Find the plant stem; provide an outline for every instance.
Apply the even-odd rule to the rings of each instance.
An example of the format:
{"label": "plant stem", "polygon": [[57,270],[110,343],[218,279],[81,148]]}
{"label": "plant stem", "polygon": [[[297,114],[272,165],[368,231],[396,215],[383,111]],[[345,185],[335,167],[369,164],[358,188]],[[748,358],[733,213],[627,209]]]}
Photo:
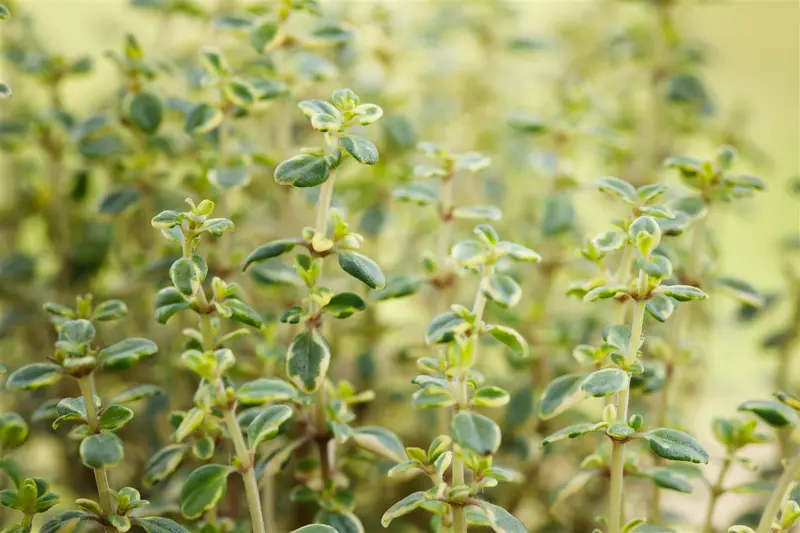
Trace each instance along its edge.
{"label": "plant stem", "polygon": [[[453,227],[451,213],[453,206],[454,171],[450,171],[447,175],[442,178],[439,190],[439,214],[440,222],[438,230],[436,259],[437,263],[437,272],[440,282],[444,282],[449,272],[443,267],[447,261],[452,240]],[[439,409],[436,413],[436,427],[438,436],[447,434],[450,420],[449,411]],[[438,299],[436,305],[435,312],[445,312],[448,308],[448,294],[447,285],[443,284],[436,287]]]}
{"label": "plant stem", "polygon": [[714,512],[719,499],[724,492],[723,484],[726,476],[729,471],[732,464],[731,459],[726,457],[720,470],[715,484],[711,488],[710,499],[705,518],[703,529],[703,533],[714,533],[713,522]]}
{"label": "plant stem", "polygon": [[[615,441],[612,448],[609,514],[609,533],[620,533],[624,518],[623,505],[625,456],[624,452],[625,442]],[[639,287],[638,292],[639,297],[634,308],[629,345],[625,358],[625,363],[629,364],[635,361],[643,331],[646,301],[644,297],[647,286],[647,274],[640,269],[638,283]],[[628,374],[625,389],[619,393],[617,408],[617,422],[627,423],[630,397],[630,374]]]}
{"label": "plant stem", "polygon": [[[87,416],[87,422],[94,433],[99,432],[99,423],[97,411],[94,401],[95,393],[93,382],[89,376],[84,376],[78,380],[80,388],[85,405]],[[106,468],[97,468],[93,469],[99,497],[99,502],[104,515],[108,517],[115,513],[108,479]]]}
{"label": "plant stem", "polygon": [[272,532],[277,532],[277,526],[275,520],[275,511],[274,507],[275,501],[275,496],[274,477],[270,475],[266,475],[263,480],[262,495],[261,493],[264,522],[266,530]]}
{"label": "plant stem", "polygon": [[[472,310],[475,320],[473,330],[469,336],[472,343],[472,358],[473,364],[477,359],[478,351],[479,333],[487,300],[481,288],[483,280],[491,276],[492,266],[486,266],[478,287]],[[469,369],[461,369],[455,383],[457,394],[457,402],[455,407],[456,411],[467,408],[468,398],[467,382]],[[452,486],[465,484],[465,467],[463,459],[459,454],[454,452],[452,471]],[[466,506],[457,506],[453,508],[454,533],[467,533]]]}
{"label": "plant stem", "polygon": [[[225,423],[240,464],[240,471],[243,479],[253,533],[266,533],[262,511],[259,491],[252,457],[244,440],[240,426],[237,420],[235,412],[236,404],[229,401],[222,377],[218,376],[214,382],[217,400],[222,410]],[[200,327],[205,351],[213,351],[216,347],[216,341],[211,322],[210,315],[203,313],[201,317]],[[202,303],[207,304],[207,300],[203,287],[198,292],[198,296]]]}
{"label": "plant stem", "polygon": [[789,463],[786,467],[775,488],[770,498],[757,528],[757,533],[771,533],[773,523],[776,519],[783,503],[786,494],[797,475],[800,471],[800,455],[796,455]]}
{"label": "plant stem", "polygon": [[[331,171],[328,178],[320,187],[319,196],[317,201],[315,227],[316,233],[327,237],[328,225],[332,200],[335,184],[335,173]],[[327,400],[326,389],[326,382],[324,378],[318,389],[317,388],[314,408],[316,433],[320,437],[328,435],[329,431],[326,409]],[[335,440],[326,440],[326,441],[318,446],[319,450],[320,462],[322,469],[323,481],[327,481],[330,476],[330,471],[335,459]],[[312,315],[317,313],[319,309],[313,299],[309,298],[309,309]],[[316,280],[318,284],[322,277],[322,268]]]}

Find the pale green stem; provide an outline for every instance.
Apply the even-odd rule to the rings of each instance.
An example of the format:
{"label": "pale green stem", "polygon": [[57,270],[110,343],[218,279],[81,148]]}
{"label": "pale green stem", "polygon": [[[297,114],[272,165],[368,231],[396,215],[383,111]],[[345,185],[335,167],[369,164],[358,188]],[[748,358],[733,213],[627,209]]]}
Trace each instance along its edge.
{"label": "pale green stem", "polygon": [[[317,233],[327,237],[328,224],[335,183],[334,174],[332,170],[327,180],[321,185],[316,208],[316,214],[315,229]],[[328,433],[328,427],[326,408],[327,400],[325,379],[324,378],[316,393],[315,406],[315,421],[318,434],[323,435]],[[335,458],[335,441],[331,441],[331,449],[319,448],[321,464],[329,466],[323,469],[323,476],[327,476]],[[312,314],[318,312],[317,304],[310,298],[309,307]],[[321,270],[316,280],[318,284],[322,276]]]}
{"label": "pale green stem", "polygon": [[[235,403],[231,403],[228,398],[222,378],[218,376],[214,382],[217,399],[222,410],[225,423],[240,464],[239,468],[243,479],[253,533],[266,533],[263,516],[259,491],[252,457],[244,440],[235,412]],[[216,347],[216,341],[212,327],[210,316],[202,313],[200,326],[205,351],[213,351]],[[208,300],[202,287],[198,292],[198,298],[206,305]]]}
{"label": "pale green stem", "polygon": [[[436,261],[438,273],[446,272],[444,266],[448,259],[452,238],[453,225],[449,214],[453,206],[453,173],[451,172],[441,180],[439,195],[440,222],[438,230]],[[450,413],[446,410],[438,410],[436,423],[439,435],[447,434],[449,426]],[[448,304],[448,292],[446,287],[439,287],[436,312],[446,312]]]}
{"label": "pale green stem", "polygon": [[[482,289],[483,280],[491,276],[492,266],[487,266],[480,281],[474,302],[472,312],[475,317],[475,326],[471,335],[472,351],[472,359],[473,363],[477,360],[479,340],[479,334],[487,301]],[[466,409],[468,405],[468,392],[467,388],[468,368],[462,370],[461,374],[456,378],[457,401],[456,410]],[[465,484],[465,465],[463,459],[458,453],[454,453],[452,468],[452,486]],[[453,509],[454,533],[467,533],[466,506],[455,506]]]}
{"label": "pale green stem", "polygon": [[[88,375],[78,380],[83,399],[86,407],[87,419],[89,426],[93,432],[99,432],[99,421],[96,407],[94,402],[95,390],[92,380]],[[93,470],[98,491],[99,501],[103,513],[106,517],[110,517],[114,512],[113,502],[108,479],[106,468],[97,468]]]}
{"label": "pale green stem", "polygon": [[[625,463],[624,442],[613,441],[610,472],[611,476],[609,502],[609,533],[620,533],[624,520],[623,504],[624,486],[624,469]],[[647,274],[640,269],[638,284],[638,291],[639,297],[634,308],[629,345],[625,358],[625,364],[632,364],[636,359],[640,341],[642,337],[646,302],[644,298],[647,287]],[[617,422],[627,423],[628,413],[630,395],[630,374],[628,374],[625,388],[619,393],[617,408]]]}
{"label": "pale green stem", "polygon": [[730,458],[726,457],[720,470],[715,484],[711,488],[710,497],[703,528],[703,533],[714,533],[713,522],[714,512],[719,499],[724,492],[724,480],[731,467],[732,463]]}
{"label": "pale green stem", "polygon": [[789,462],[772,493],[758,526],[757,533],[771,533],[773,524],[777,518],[783,504],[786,494],[800,471],[800,455],[797,455]]}
{"label": "pale green stem", "polygon": [[264,518],[264,522],[266,530],[272,532],[277,532],[277,525],[275,519],[275,511],[274,507],[275,503],[275,489],[274,478],[270,475],[266,475],[263,480],[262,487],[262,505]]}

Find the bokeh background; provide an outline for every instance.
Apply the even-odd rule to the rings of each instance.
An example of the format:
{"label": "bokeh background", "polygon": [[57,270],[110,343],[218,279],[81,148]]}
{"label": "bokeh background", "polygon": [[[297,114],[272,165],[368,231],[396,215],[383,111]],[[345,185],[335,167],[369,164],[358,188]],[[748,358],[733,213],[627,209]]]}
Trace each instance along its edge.
{"label": "bokeh background", "polygon": [[[425,234],[436,221],[411,206],[391,202],[391,188],[407,180],[415,159],[409,140],[431,140],[458,151],[478,150],[492,157],[493,165],[477,179],[459,184],[461,198],[488,198],[506,212],[501,226],[523,240],[534,231],[552,147],[546,136],[524,137],[509,127],[508,116],[520,112],[554,122],[562,118],[564,94],[576,90],[585,109],[576,113],[586,130],[577,136],[563,163],[579,185],[574,200],[583,230],[606,222],[609,207],[593,190],[591,181],[614,170],[600,148],[613,143],[618,98],[632,98],[636,114],[647,108],[647,61],[621,56],[594,59],[610,35],[643,32],[645,44],[651,15],[648,2],[526,1],[450,1],[320,2],[327,17],[354,25],[355,39],[336,59],[337,71],[323,79],[298,83],[290,95],[269,102],[265,111],[245,122],[247,149],[283,158],[308,135],[294,101],[328,95],[333,87],[348,86],[385,108],[386,117],[403,116],[409,139],[385,133],[379,145],[385,155],[377,170],[348,173],[341,196],[352,217],[368,227],[370,215],[381,222],[366,232],[369,251],[389,273],[413,267],[413,254],[434,242]],[[792,180],[800,174],[800,5],[793,1],[741,1],[688,2],[673,9],[674,20],[686,42],[701,42],[704,60],[691,68],[702,82],[715,111],[687,134],[677,134],[663,123],[656,134],[670,136],[673,155],[708,157],[725,141],[738,145],[743,156],[737,168],[764,179],[769,189],[751,200],[720,208],[710,215],[719,249],[719,271],[739,276],[764,293],[781,293],[786,283],[782,270],[788,255],[779,242],[800,230],[799,196],[790,194]],[[64,281],[58,274],[62,267],[42,215],[55,198],[44,155],[26,140],[14,143],[0,127],[0,210],[3,214],[0,245],[0,306],[0,360],[10,368],[45,357],[51,337],[45,316],[36,316],[34,304],[56,297],[66,304],[77,290],[132,298],[156,285],[156,274],[138,275],[164,252],[158,240],[137,237],[152,231],[147,222],[158,206],[179,208],[168,201],[209,192],[190,178],[195,156],[208,147],[184,151],[178,161],[159,160],[158,189],[165,194],[110,215],[97,207],[117,179],[106,163],[67,157],[64,180],[85,169],[91,176],[89,193],[71,208],[72,215],[110,228],[118,251],[105,256],[88,279]],[[60,88],[61,105],[79,118],[112,107],[121,76],[103,52],[121,49],[125,34],[134,33],[149,58],[166,60],[191,57],[206,43],[235,49],[237,36],[190,17],[164,16],[122,0],[16,0],[12,20],[0,26],[0,51],[21,41],[70,58],[91,55],[92,73],[64,81]],[[745,327],[735,320],[738,305],[721,297],[708,302],[702,337],[696,339],[700,359],[688,371],[698,381],[689,405],[681,406],[681,421],[715,452],[709,425],[715,414],[731,415],[742,400],[771,394],[775,361],[760,346],[765,335],[788,320],[790,302],[780,301],[765,319]],[[422,338],[424,300],[416,297],[380,306],[364,327],[375,330],[343,340],[335,371],[359,381],[359,364],[372,365],[367,383],[378,390],[378,406],[364,415],[374,421],[398,420],[396,431],[411,438],[417,415],[408,413],[401,399],[410,395],[411,364],[397,362],[408,338]],[[239,257],[266,235],[294,234],[311,220],[311,203],[301,194],[295,194],[289,209],[277,209],[283,198],[266,165],[255,169],[247,186],[233,191],[224,205],[246,223],[231,252]],[[11,85],[15,96],[0,104],[0,125],[22,120],[51,102],[42,84],[7,61],[0,63],[0,77]],[[66,477],[73,460],[44,424],[35,425],[32,440],[20,453],[33,469],[55,476],[66,493],[83,488]],[[163,346],[159,358],[174,356],[175,330],[147,323],[146,297],[124,327],[127,332],[142,327]],[[264,313],[275,313],[280,291],[243,278],[251,299]],[[187,85],[179,71],[153,83],[163,95],[185,94]],[[30,413],[36,401],[0,392],[0,409]],[[127,451],[137,459],[119,478],[132,477],[162,436]],[[569,279],[557,279],[555,312],[574,312],[562,293]],[[152,427],[162,427],[165,410],[177,405],[159,405],[147,412]],[[641,135],[626,130],[622,144],[630,151],[640,150]],[[721,502],[722,514],[736,515],[742,503],[733,496]],[[570,67],[581,73],[579,84],[558,86]],[[703,498],[677,497],[692,513],[699,513]],[[150,369],[158,380],[175,375],[169,364]],[[32,258],[31,272],[14,271],[18,256]],[[208,9],[236,8],[236,2],[197,2]],[[649,172],[676,183],[676,178],[653,163]],[[789,382],[796,385],[799,371],[794,365]],[[393,531],[414,531],[398,524]]]}

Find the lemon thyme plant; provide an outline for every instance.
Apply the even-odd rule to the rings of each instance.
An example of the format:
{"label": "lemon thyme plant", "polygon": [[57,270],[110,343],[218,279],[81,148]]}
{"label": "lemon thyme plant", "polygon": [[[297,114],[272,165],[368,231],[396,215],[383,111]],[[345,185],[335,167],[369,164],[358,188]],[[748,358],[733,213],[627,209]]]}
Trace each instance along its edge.
{"label": "lemon thyme plant", "polygon": [[[295,254],[295,270],[304,282],[308,291],[302,302],[287,309],[280,318],[283,323],[301,325],[302,330],[291,341],[285,359],[285,372],[302,400],[306,436],[299,446],[311,444],[318,450],[318,459],[305,462],[297,474],[302,482],[291,494],[296,501],[315,501],[321,507],[314,520],[349,531],[364,531],[361,521],[353,511],[356,502],[342,467],[343,462],[337,448],[351,440],[357,445],[397,463],[406,459],[405,452],[398,438],[391,431],[375,426],[353,428],[350,424],[355,418],[352,406],[373,399],[373,391],[358,392],[346,381],[334,382],[328,374],[333,354],[324,333],[326,316],[343,320],[366,308],[365,299],[353,292],[336,292],[321,283],[325,258],[335,255],[342,270],[372,290],[386,287],[385,275],[373,260],[358,252],[363,236],[350,230],[340,211],[332,209],[336,174],[344,162],[351,157],[359,164],[373,165],[378,162],[378,150],[370,140],[350,131],[359,125],[368,126],[382,117],[380,106],[362,102],[349,88],[333,91],[330,102],[322,100],[304,100],[298,104],[314,129],[324,134],[325,148],[304,148],[301,154],[290,158],[275,167],[276,183],[302,188],[318,187],[315,226],[304,228],[301,238],[287,238],[267,243],[257,248],[246,258],[244,267],[280,256],[300,247],[305,253]],[[289,454],[279,450],[278,455],[286,459]]]}
{"label": "lemon thyme plant", "polygon": [[[11,511],[19,511],[22,515],[19,520],[4,529],[3,533],[25,533],[31,531],[35,515],[46,512],[59,502],[60,498],[57,494],[48,490],[48,483],[42,478],[29,478],[23,477],[23,468],[19,461],[12,456],[12,452],[23,445],[29,437],[30,429],[27,423],[22,416],[14,412],[5,412],[0,414],[0,470],[7,479],[2,481],[5,486],[6,480],[10,481],[13,487],[0,490],[0,509],[5,508]],[[0,364],[0,377],[7,375],[7,369]]]}
{"label": "lemon thyme plant", "polygon": [[[599,267],[600,275],[587,283],[578,283],[570,290],[589,302],[612,298],[618,301],[620,322],[626,318],[625,305],[630,300],[634,305],[629,324],[613,323],[603,328],[603,342],[600,346],[582,345],[575,349],[577,357],[598,369],[591,372],[567,374],[554,380],[543,393],[539,405],[539,415],[544,418],[554,418],[589,397],[614,397],[615,401],[606,403],[601,420],[594,423],[585,422],[559,430],[542,441],[542,446],[591,433],[606,434],[611,444],[610,454],[604,450],[587,459],[582,466],[583,471],[565,488],[568,494],[573,493],[595,476],[605,473],[609,476],[608,509],[602,520],[610,533],[630,530],[645,520],[641,516],[626,520],[624,478],[626,472],[650,477],[658,484],[658,474],[640,472],[636,464],[629,465],[626,448],[631,442],[644,441],[655,455],[669,460],[706,463],[709,456],[695,439],[682,431],[661,427],[645,430],[645,419],[641,414],[630,412],[631,393],[637,377],[640,382],[645,370],[641,354],[645,330],[645,317],[649,314],[659,321],[666,321],[680,302],[705,299],[707,295],[696,287],[666,282],[672,277],[672,262],[658,250],[662,240],[662,229],[656,219],[673,219],[676,215],[657,200],[668,190],[664,184],[644,185],[638,188],[619,178],[600,178],[598,186],[601,191],[622,201],[630,210],[628,217],[615,221],[616,229],[602,233],[587,241],[581,254]],[[616,270],[610,270],[610,256],[619,256]]]}
{"label": "lemon thyme plant", "polygon": [[519,358],[528,356],[528,345],[520,333],[510,327],[485,322],[485,312],[488,301],[505,308],[517,306],[523,291],[513,277],[503,272],[510,262],[537,262],[542,259],[535,251],[516,243],[501,240],[491,225],[483,224],[474,228],[477,239],[457,242],[450,251],[455,264],[478,275],[477,291],[471,309],[458,305],[451,306],[451,310],[437,316],[428,325],[425,336],[427,344],[445,346],[440,356],[419,358],[418,365],[423,372],[412,381],[421,388],[412,396],[412,405],[419,408],[453,408],[449,434],[436,437],[426,451],[412,446],[406,449],[409,460],[393,468],[390,475],[411,471],[428,475],[435,486],[427,491],[417,491],[396,503],[383,515],[382,524],[387,527],[393,519],[419,508],[435,513],[434,530],[443,532],[466,533],[469,524],[491,526],[497,533],[514,533],[526,531],[522,523],[501,507],[481,498],[483,489],[495,486],[501,481],[517,480],[519,474],[493,464],[501,443],[501,430],[494,420],[474,410],[481,407],[495,408],[508,404],[509,392],[494,386],[482,386],[485,379],[477,367],[481,337],[487,335],[505,345]]}
{"label": "lemon thyme plant", "polygon": [[[117,432],[133,419],[134,411],[126,405],[163,392],[153,385],[140,385],[126,390],[105,403],[98,394],[96,383],[98,371],[116,372],[129,369],[159,350],[151,340],[137,337],[128,338],[101,349],[94,343],[98,334],[95,323],[119,320],[127,314],[127,306],[121,300],[106,300],[94,307],[91,296],[77,297],[75,308],[55,303],[46,303],[45,308],[59,332],[55,350],[48,363],[33,363],[17,369],[8,376],[6,388],[13,391],[32,391],[53,385],[65,377],[71,378],[77,385],[82,396],[64,398],[44,405],[38,418],[53,418],[53,430],[65,423],[74,423],[69,436],[80,442],[79,453],[82,463],[94,473],[98,499],[79,498],[74,502],[79,509],[59,513],[42,525],[42,531],[57,531],[64,527],[84,521],[94,521],[109,531],[127,532],[134,524],[151,533],[167,531],[178,533],[187,531],[171,519],[147,515],[148,501],[141,499],[139,491],[132,487],[113,490],[108,473],[124,459],[124,445]],[[22,481],[15,493],[8,492],[6,501],[25,514],[20,531],[30,531],[32,514],[45,511],[58,502],[58,496],[47,491],[47,483],[38,478]]]}

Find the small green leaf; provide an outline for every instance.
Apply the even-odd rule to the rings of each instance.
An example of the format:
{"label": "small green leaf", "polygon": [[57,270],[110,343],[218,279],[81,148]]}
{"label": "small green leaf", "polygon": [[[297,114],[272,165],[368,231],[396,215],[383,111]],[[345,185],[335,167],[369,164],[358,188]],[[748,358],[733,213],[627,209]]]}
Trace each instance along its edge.
{"label": "small green leaf", "polygon": [[627,244],[627,238],[626,234],[620,231],[607,231],[592,238],[591,242],[594,247],[601,252],[610,253],[620,250]]}
{"label": "small green leaf", "polygon": [[461,446],[469,449],[481,455],[490,455],[496,453],[501,443],[501,432],[496,423],[488,417],[469,411],[459,412],[452,420],[450,426],[452,439]]}
{"label": "small green leaf", "polygon": [[750,284],[743,280],[729,277],[721,277],[714,279],[714,284],[743,304],[753,307],[761,307],[764,303],[764,299]]}
{"label": "small green leaf", "polygon": [[108,300],[101,303],[93,310],[92,316],[93,320],[104,321],[116,320],[127,315],[128,311],[126,304],[120,300]]}
{"label": "small green leaf", "polygon": [[178,444],[172,444],[163,448],[150,458],[146,466],[143,481],[145,486],[149,487],[162,481],[175,472],[182,462],[185,456],[187,449],[186,445]]}
{"label": "small green leaf", "polygon": [[332,104],[323,100],[313,99],[315,100],[305,100],[298,103],[298,106],[305,116],[310,118],[317,114],[322,113],[328,114],[337,118],[342,118],[340,111]]}
{"label": "small green leaf", "polygon": [[192,296],[196,294],[205,278],[205,275],[198,261],[193,257],[183,257],[174,262],[171,267],[169,273],[174,286],[181,293],[186,296]]}
{"label": "small green leaf", "polygon": [[206,511],[214,507],[224,495],[227,483],[227,478],[233,471],[233,467],[213,464],[208,464],[195,469],[186,479],[180,493],[180,505],[181,513],[187,518],[196,518],[200,516]]}
{"label": "small green leaf", "polygon": [[386,280],[379,266],[371,259],[357,252],[346,250],[338,251],[338,261],[341,268],[347,273],[360,281],[372,289],[383,289],[386,285]]}
{"label": "small green leaf", "polygon": [[39,530],[39,533],[60,533],[63,531],[72,531],[82,520],[94,520],[95,516],[89,513],[83,511],[71,510],[59,514],[51,518],[44,523]]}
{"label": "small green leaf", "polygon": [[484,407],[501,407],[507,404],[510,400],[510,396],[508,392],[498,387],[492,386],[479,388],[473,396],[472,403],[477,406]]}
{"label": "small green leaf", "polygon": [[214,455],[216,448],[215,439],[209,436],[205,436],[196,440],[192,444],[192,453],[199,459],[206,461],[210,460]]}
{"label": "small green leaf", "polygon": [[151,225],[156,229],[169,229],[180,224],[183,216],[179,212],[172,210],[167,210],[161,212],[151,219]]}
{"label": "small green leaf", "polygon": [[294,530],[290,533],[340,533],[332,527],[327,525],[317,524],[310,524]]}
{"label": "small green leaf", "polygon": [[515,280],[509,276],[495,273],[481,282],[481,289],[485,296],[502,307],[507,308],[516,306],[520,301],[522,294],[522,290]]}
{"label": "small green leaf", "polygon": [[205,102],[196,105],[187,113],[184,125],[184,130],[187,134],[194,135],[199,135],[207,133],[221,124],[223,120],[223,114],[215,107]]}
{"label": "small green leaf", "polygon": [[469,324],[463,319],[459,317],[452,312],[446,312],[436,316],[428,325],[425,334],[426,343],[431,344],[435,344],[446,343],[452,341],[456,333],[461,333],[465,331],[469,328]]}
{"label": "small green leaf", "polygon": [[297,239],[282,239],[267,243],[253,250],[247,257],[243,266],[243,270],[245,270],[253,263],[264,261],[271,258],[277,257],[292,250],[297,244]]}
{"label": "small green leaf", "polygon": [[693,489],[692,485],[688,477],[676,470],[669,467],[657,467],[646,471],[645,475],[653,481],[658,486],[662,488],[688,494],[692,493]]}
{"label": "small green leaf", "polygon": [[268,407],[257,416],[250,424],[247,431],[248,437],[248,445],[251,451],[254,451],[261,442],[274,438],[278,433],[280,427],[283,423],[291,418],[293,413],[292,408],[284,405],[274,405]]}
{"label": "small green leaf", "polygon": [[230,220],[225,218],[215,218],[211,219],[206,219],[202,224],[197,230],[198,233],[202,232],[206,232],[215,237],[219,237],[227,231],[232,231],[235,227],[234,223]]}
{"label": "small green leaf", "polygon": [[282,185],[292,185],[296,187],[313,187],[321,184],[327,181],[330,171],[329,165],[325,158],[308,155],[297,155],[280,163],[276,168],[274,174],[274,178],[276,182]]}
{"label": "small green leaf", "polygon": [[381,519],[381,525],[384,527],[388,527],[392,520],[399,517],[407,514],[419,507],[426,501],[425,492],[419,491],[411,494],[405,497],[391,506],[383,515]]}
{"label": "small green leaf", "polygon": [[608,299],[616,297],[619,294],[625,294],[629,289],[627,285],[620,283],[613,283],[611,284],[607,284],[596,287],[591,290],[584,295],[583,300],[587,302],[591,302],[603,299]]}
{"label": "small green leaf", "polygon": [[655,293],[669,296],[680,302],[684,302],[696,300],[703,300],[708,298],[707,294],[698,288],[686,285],[662,285],[656,289]]}
{"label": "small green leaf", "polygon": [[105,468],[113,466],[121,461],[124,456],[124,451],[122,442],[118,436],[108,431],[102,431],[99,433],[87,437],[81,442],[80,449],[80,454],[83,464],[90,468]]}
{"label": "small green leaf", "polygon": [[344,292],[335,295],[321,310],[328,313],[339,319],[343,319],[348,317],[359,311],[366,309],[366,305],[363,299],[355,293]]}
{"label": "small green leaf", "polygon": [[677,307],[677,302],[672,298],[668,296],[660,294],[656,294],[647,301],[646,305],[646,309],[648,313],[660,322],[665,322],[670,317]]}
{"label": "small green leaf", "polygon": [[160,387],[154,385],[144,384],[126,390],[111,399],[111,403],[122,404],[132,403],[147,398],[165,395],[165,391]]}
{"label": "small green leaf", "polygon": [[254,49],[259,53],[263,53],[266,47],[273,39],[278,32],[279,27],[276,21],[270,20],[264,20],[253,26],[249,33],[250,42]]}
{"label": "small green leaf", "polygon": [[131,101],[129,110],[131,122],[142,132],[148,134],[152,134],[157,131],[162,121],[163,115],[163,106],[161,100],[153,94],[147,91],[143,91],[135,95]]}
{"label": "small green leaf", "polygon": [[504,251],[513,261],[532,262],[534,263],[539,262],[543,259],[537,252],[525,246],[509,241],[500,241],[497,246]]}
{"label": "small green leaf", "polygon": [[647,257],[659,246],[662,236],[661,228],[654,218],[647,216],[640,216],[632,222],[628,229],[628,234],[629,238],[636,246],[642,255]]}
{"label": "small green leaf", "polygon": [[67,341],[79,345],[91,342],[96,337],[96,330],[94,326],[89,320],[82,319],[72,320],[64,322],[59,330],[59,340]]}
{"label": "small green leaf", "polygon": [[541,446],[544,447],[563,440],[576,438],[591,432],[599,430],[598,429],[597,425],[589,423],[579,423],[567,427],[557,431],[544,438],[541,443]]}
{"label": "small green leaf", "polygon": [[393,191],[393,197],[395,200],[413,203],[422,206],[435,205],[438,201],[438,193],[433,183],[411,183],[406,185],[399,187]]}
{"label": "small green leaf", "polygon": [[756,415],[771,426],[780,428],[790,426],[797,427],[800,423],[797,413],[794,409],[780,402],[771,400],[751,400],[743,403],[738,407],[738,411],[751,412]]}
{"label": "small green leaf", "polygon": [[144,517],[140,518],[136,517],[131,519],[134,524],[142,528],[147,533],[189,533],[189,531],[176,522],[170,519],[162,517]]}
{"label": "small green leaf", "polygon": [[378,151],[375,145],[369,140],[360,136],[351,134],[343,136],[339,138],[339,145],[360,163],[368,165],[373,165],[377,163],[379,159]]}
{"label": "small green leaf", "polygon": [[224,305],[232,312],[230,318],[235,321],[258,329],[263,328],[263,319],[256,311],[240,300],[234,298],[225,299]]}
{"label": "small green leaf", "polygon": [[529,354],[529,346],[527,342],[520,333],[512,328],[506,326],[490,324],[486,326],[485,331],[497,340],[505,345],[518,357],[523,358],[527,358]]}
{"label": "small green leaf", "polygon": [[206,412],[204,409],[197,407],[193,407],[185,413],[174,435],[174,440],[180,443],[197,430],[199,429],[206,417]]}
{"label": "small green leaf", "polygon": [[602,397],[617,393],[625,389],[628,379],[627,373],[617,368],[607,368],[590,373],[585,378],[580,388],[588,394],[595,397]]}
{"label": "small green leaf", "polygon": [[571,196],[567,194],[559,193],[549,195],[542,200],[541,230],[544,237],[552,237],[563,234],[569,233],[575,227],[575,210],[573,205]]}
{"label": "small green leaf", "polygon": [[257,90],[244,79],[233,78],[223,83],[223,90],[228,100],[239,107],[245,108],[252,105],[257,99]]}
{"label": "small green leaf", "polygon": [[672,460],[696,463],[707,463],[709,458],[708,454],[696,440],[691,435],[677,430],[666,428],[659,428],[646,433],[642,436],[649,442],[650,447],[654,454],[665,459]]}
{"label": "small green leaf", "polygon": [[516,518],[502,507],[486,502],[480,502],[480,505],[484,510],[491,526],[495,533],[527,533],[525,526]]}
{"label": "small green leaf", "polygon": [[629,204],[636,205],[637,201],[637,190],[628,182],[615,177],[603,177],[598,180],[598,189],[601,191],[615,196]]}
{"label": "small green leaf", "polygon": [[6,384],[6,388],[11,391],[34,390],[51,385],[59,381],[62,376],[62,371],[60,366],[49,363],[34,363],[23,367],[11,373],[8,378]]}
{"label": "small green leaf", "polygon": [[331,354],[327,340],[315,329],[309,329],[302,332],[296,336],[289,347],[286,358],[286,371],[287,375],[297,387],[308,393],[312,393],[316,391],[325,379],[330,361]]}
{"label": "small green leaf", "polygon": [[103,368],[111,370],[125,370],[135,365],[144,358],[152,355],[158,352],[158,347],[154,342],[148,339],[140,338],[128,338],[114,344],[104,349],[99,352],[99,360]]}
{"label": "small green leaf", "polygon": [[236,393],[237,400],[246,405],[253,405],[271,402],[286,401],[297,398],[297,390],[290,384],[278,378],[260,378],[243,384]]}
{"label": "small green leaf", "polygon": [[377,105],[373,104],[361,104],[352,111],[359,116],[359,125],[369,125],[379,120],[383,115],[383,109]]}
{"label": "small green leaf", "polygon": [[385,428],[374,426],[366,426],[355,429],[352,437],[355,443],[360,447],[399,463],[407,460],[405,448],[399,438],[392,432]]}
{"label": "small green leaf", "polygon": [[112,189],[105,194],[100,200],[98,204],[98,212],[105,215],[118,215],[122,213],[129,207],[135,204],[140,199],[140,193],[138,188],[134,186],[125,186]]}
{"label": "small green leaf", "polygon": [[29,433],[29,426],[19,414],[12,412],[9,412],[0,414],[0,450],[6,450],[10,451],[19,447],[27,440]]}
{"label": "small green leaf", "polygon": [[158,292],[155,299],[155,310],[154,314],[157,322],[161,324],[166,324],[169,319],[174,315],[183,310],[189,309],[191,305],[181,294],[175,287],[166,287]]}
{"label": "small green leaf", "polygon": [[99,427],[104,430],[114,431],[122,427],[133,418],[134,414],[132,410],[121,405],[115,404],[111,404],[102,411],[99,418]]}
{"label": "small green leaf", "polygon": [[539,413],[541,418],[545,420],[552,418],[564,412],[574,405],[587,397],[586,393],[582,390],[582,386],[585,376],[580,374],[568,374],[558,377],[550,383],[543,393],[539,403]]}

